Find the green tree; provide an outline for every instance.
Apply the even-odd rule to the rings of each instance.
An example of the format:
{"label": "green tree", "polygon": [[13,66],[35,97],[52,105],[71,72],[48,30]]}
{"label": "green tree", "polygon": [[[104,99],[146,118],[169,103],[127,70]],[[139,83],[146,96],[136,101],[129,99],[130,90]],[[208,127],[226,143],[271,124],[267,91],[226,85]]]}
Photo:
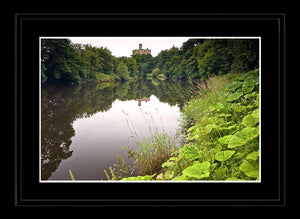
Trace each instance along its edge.
{"label": "green tree", "polygon": [[74,48],[73,48],[69,39],[42,39],[41,46],[42,44],[41,53],[42,75],[44,83],[47,79],[52,82],[55,81],[60,80],[64,82],[73,82],[78,83],[80,80],[80,76],[81,70],[80,68],[83,64],[81,60],[79,55]]}
{"label": "green tree", "polygon": [[190,78],[194,79],[195,78],[199,78],[199,73],[198,64],[197,60],[195,56],[191,56],[189,59],[184,61],[183,64],[185,72],[185,76],[186,78]]}
{"label": "green tree", "polygon": [[114,58],[109,50],[106,48],[100,47],[102,48],[97,48],[97,51],[102,63],[101,68],[99,70],[100,72],[105,74],[112,75],[114,72],[113,60]]}
{"label": "green tree", "polygon": [[121,61],[117,66],[116,69],[116,73],[119,77],[120,79],[124,80],[128,80],[130,78],[130,74],[127,67],[125,63]]}
{"label": "green tree", "polygon": [[138,67],[136,59],[132,57],[121,57],[117,59],[120,61],[121,61],[126,64],[127,67],[130,74],[131,75],[129,76],[134,78],[138,76]]}
{"label": "green tree", "polygon": [[203,43],[205,39],[190,39],[188,40],[182,44],[181,49],[181,50],[183,54],[187,52],[187,51],[192,49],[196,46]]}
{"label": "green tree", "polygon": [[137,54],[132,56],[132,58],[134,58],[136,60],[137,64],[139,77],[143,77],[146,76],[147,73],[151,72],[154,67],[153,58],[151,54]]}
{"label": "green tree", "polygon": [[234,72],[246,72],[259,67],[259,56],[258,58],[259,53],[258,49],[259,45],[258,43],[258,39],[247,39],[233,40],[234,39],[230,40],[230,48],[231,46],[230,52],[233,57],[233,60],[231,66],[231,71]]}

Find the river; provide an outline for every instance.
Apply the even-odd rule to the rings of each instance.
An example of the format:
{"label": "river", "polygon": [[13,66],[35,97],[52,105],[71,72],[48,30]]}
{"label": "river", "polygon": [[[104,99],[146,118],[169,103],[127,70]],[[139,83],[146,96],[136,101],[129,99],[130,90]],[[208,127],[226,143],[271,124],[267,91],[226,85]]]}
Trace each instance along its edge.
{"label": "river", "polygon": [[189,81],[173,80],[152,80],[140,79],[136,81],[112,83],[102,83],[94,85],[89,84],[72,86],[68,85],[51,85],[43,86],[41,90],[41,132],[40,163],[41,181],[71,181],[69,170],[71,170],[76,180],[92,181],[99,180],[106,180],[105,171],[116,162],[117,155],[121,155],[127,163],[132,164],[133,160],[122,147],[135,147],[137,141],[149,137],[151,133],[164,131],[175,135],[179,127],[179,121],[181,110],[184,104],[190,97],[190,89],[193,85]]}

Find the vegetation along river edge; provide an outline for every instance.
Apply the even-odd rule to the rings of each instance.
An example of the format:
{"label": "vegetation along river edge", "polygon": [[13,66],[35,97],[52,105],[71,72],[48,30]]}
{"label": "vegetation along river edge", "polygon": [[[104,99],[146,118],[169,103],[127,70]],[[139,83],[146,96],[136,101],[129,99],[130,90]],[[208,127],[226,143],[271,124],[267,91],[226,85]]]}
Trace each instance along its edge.
{"label": "vegetation along river edge", "polygon": [[121,157],[118,157],[116,164],[108,170],[105,170],[108,180],[135,181],[166,180],[179,181],[202,180],[240,181],[259,180],[259,111],[259,70],[255,69],[244,74],[235,74],[231,73],[218,76],[212,76],[204,83],[199,84],[195,97],[184,106],[183,115],[181,122],[182,129],[185,130],[184,139],[184,144],[179,145],[180,139],[176,139],[166,133],[156,133],[151,138],[139,143],[138,149],[134,150],[127,148],[129,154],[134,158],[136,166],[132,168],[139,168],[141,174],[135,177],[130,176],[130,168],[126,165]]}
{"label": "vegetation along river edge", "polygon": [[[259,130],[260,121],[259,106],[259,66],[258,39],[195,39],[191,38],[182,44],[181,48],[173,47],[167,50],[162,50],[155,58],[150,54],[135,54],[130,57],[114,57],[107,48],[72,43],[69,39],[41,39],[41,79],[42,85],[50,85],[60,83],[75,85],[94,84],[106,84],[103,82],[136,81],[145,78],[152,81],[155,86],[159,86],[159,80],[189,80],[198,82],[198,88],[193,90],[193,98],[184,104],[182,111],[180,135],[174,137],[164,132],[157,132],[147,139],[136,142],[137,148],[128,147],[124,148],[134,160],[134,165],[130,166],[126,164],[123,157],[118,156],[114,165],[105,170],[98,170],[105,172],[107,180],[120,181],[136,180],[189,181],[199,180],[224,181],[258,181],[260,174],[260,159]],[[69,169],[70,179],[76,180],[76,176]],[[134,169],[139,174],[130,175]]]}

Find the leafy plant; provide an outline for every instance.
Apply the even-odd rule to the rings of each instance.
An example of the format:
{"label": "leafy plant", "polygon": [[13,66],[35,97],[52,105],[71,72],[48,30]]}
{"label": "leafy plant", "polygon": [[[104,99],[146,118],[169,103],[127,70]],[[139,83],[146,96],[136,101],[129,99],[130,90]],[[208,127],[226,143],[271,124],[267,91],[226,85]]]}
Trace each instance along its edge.
{"label": "leafy plant", "polygon": [[203,94],[202,93],[200,98],[192,100],[185,108],[185,114],[194,115],[191,120],[191,125],[187,129],[185,146],[177,150],[172,158],[162,164],[163,173],[158,174],[157,179],[162,180],[172,180],[176,181],[195,180],[228,180],[232,181],[245,180],[259,180],[259,102],[258,98],[259,94],[258,83],[258,70],[254,70],[235,78],[228,84],[226,88],[215,90],[214,100],[210,90]]}
{"label": "leafy plant", "polygon": [[239,146],[245,145],[245,144],[253,139],[259,135],[259,131],[258,128],[253,128],[247,127],[242,130],[234,134],[229,141],[228,146],[228,148],[233,148]]}
{"label": "leafy plant", "polygon": [[182,171],[183,174],[189,177],[191,177],[199,179],[204,178],[209,176],[210,172],[209,173],[210,163],[206,161],[207,162],[199,163],[197,161],[197,163],[189,167]]}
{"label": "leafy plant", "polygon": [[[129,154],[134,158],[136,163],[140,168],[140,176],[132,177],[124,177],[120,180],[171,180],[175,181],[198,180],[228,180],[232,181],[247,180],[259,180],[259,107],[258,70],[254,70],[242,75],[234,77],[231,74],[210,78],[207,82],[208,87],[200,92],[185,107],[183,120],[187,120],[190,122],[185,122],[186,127],[185,144],[181,147],[175,147],[177,141],[174,136],[169,136],[164,133],[156,133],[149,139],[139,142],[137,150],[128,150]],[[117,179],[113,172],[117,169],[110,169],[112,177],[112,179]],[[244,90],[249,88],[249,93]]]}
{"label": "leafy plant", "polygon": [[215,159],[219,161],[224,161],[229,159],[235,152],[236,151],[226,150],[224,151],[220,151],[215,154]]}

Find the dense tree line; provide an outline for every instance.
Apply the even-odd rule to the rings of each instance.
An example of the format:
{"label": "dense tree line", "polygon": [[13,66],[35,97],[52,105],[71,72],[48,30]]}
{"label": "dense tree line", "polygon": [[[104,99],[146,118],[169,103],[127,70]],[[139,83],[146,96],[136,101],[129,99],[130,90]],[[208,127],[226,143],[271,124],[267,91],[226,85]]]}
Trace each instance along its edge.
{"label": "dense tree line", "polygon": [[68,39],[42,39],[41,46],[41,71],[42,83],[59,81],[66,82],[79,83],[82,81],[101,81],[128,80],[139,77],[144,77],[155,69],[159,69],[160,73],[164,74],[167,78],[192,79],[198,78],[202,80],[207,78],[210,75],[219,75],[231,72],[246,72],[253,69],[258,68],[258,39],[190,39],[183,43],[180,48],[174,47],[162,51],[155,57],[149,54],[137,54],[130,57],[114,57],[107,48],[102,48],[94,47],[90,45],[74,44]]}
{"label": "dense tree line", "polygon": [[206,79],[208,75],[219,75],[231,72],[237,73],[238,72],[246,72],[253,69],[258,68],[258,39],[190,39],[188,41],[184,42],[180,48],[173,47],[168,50],[163,50],[155,57],[143,63],[143,68],[146,69],[146,73],[151,72],[153,68],[159,68],[161,73],[168,77],[172,77],[182,79],[193,79],[195,78]]}
{"label": "dense tree line", "polygon": [[113,56],[107,48],[102,48],[94,47],[90,45],[74,44],[68,39],[42,39],[41,44],[41,71],[42,83],[46,82],[55,82],[59,81],[66,82],[79,83],[82,81],[104,81],[127,80],[138,77],[138,70],[136,60],[132,58],[122,57],[118,58]]}

